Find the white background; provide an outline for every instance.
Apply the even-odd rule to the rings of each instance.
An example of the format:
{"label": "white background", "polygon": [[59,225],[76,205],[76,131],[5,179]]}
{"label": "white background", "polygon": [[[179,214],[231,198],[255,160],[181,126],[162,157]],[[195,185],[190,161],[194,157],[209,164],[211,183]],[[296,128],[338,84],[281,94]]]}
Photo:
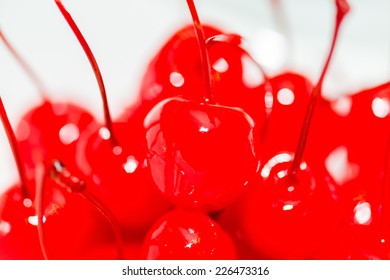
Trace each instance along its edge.
{"label": "white background", "polygon": [[[73,16],[89,43],[99,63],[105,81],[114,118],[120,115],[123,109],[134,101],[139,83],[147,63],[171,32],[190,20],[190,16],[184,0],[83,0],[73,1],[63,0],[64,4]],[[327,51],[333,28],[334,18],[333,0],[281,0],[286,14],[287,28],[281,28],[271,9],[270,0],[197,0],[197,4],[201,21],[215,24],[230,32],[240,33],[253,43],[252,48],[270,59],[267,69],[274,74],[286,69],[292,69],[308,76],[313,80],[317,78]],[[55,100],[70,100],[89,109],[98,119],[102,120],[101,102],[95,79],[83,52],[52,0],[0,0],[0,28],[42,79],[51,98]],[[352,11],[346,19],[330,72],[325,84],[325,92],[331,98],[344,93],[349,93],[390,80],[390,0],[351,0]],[[41,101],[36,89],[4,47],[0,43],[0,92],[14,128],[24,112]],[[0,192],[19,179],[4,131],[0,128]],[[270,30],[286,34],[287,49],[273,37],[268,35]]]}

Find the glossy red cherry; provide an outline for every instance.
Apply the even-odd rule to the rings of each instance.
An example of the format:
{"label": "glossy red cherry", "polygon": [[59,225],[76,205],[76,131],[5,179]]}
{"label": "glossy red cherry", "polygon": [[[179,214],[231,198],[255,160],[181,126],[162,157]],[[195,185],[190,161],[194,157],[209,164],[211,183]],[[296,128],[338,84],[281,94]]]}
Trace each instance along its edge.
{"label": "glossy red cherry", "polygon": [[243,190],[248,181],[255,173],[257,166],[253,143],[253,122],[249,116],[240,109],[200,103],[179,98],[172,98],[161,102],[151,111],[145,120],[146,136],[148,147],[149,156],[148,160],[154,181],[160,190],[176,204],[187,207],[204,209],[208,211],[213,211],[221,209],[233,202]]}
{"label": "glossy red cherry", "polygon": [[205,214],[198,212],[192,212],[176,209],[162,216],[151,228],[145,239],[142,251],[142,256],[147,259],[174,260],[200,260],[223,259],[235,259],[236,254],[234,245],[229,235],[221,229],[219,225]]}
{"label": "glossy red cherry", "polygon": [[[111,236],[109,227],[103,218],[89,202],[75,194],[70,194],[60,190],[54,183],[48,183],[44,201],[44,226],[47,254],[50,259],[78,259],[87,246],[101,242]],[[0,197],[0,259],[44,259],[39,240],[37,227],[38,223],[38,218],[36,210],[36,198],[32,196],[32,199],[24,198],[20,186],[13,186],[4,194]]]}
{"label": "glossy red cherry", "polygon": [[95,194],[112,212],[123,229],[130,230],[129,235],[139,233],[137,230],[146,231],[154,221],[171,207],[167,201],[158,191],[151,177],[149,168],[146,161],[146,150],[135,130],[128,123],[114,123],[113,127],[116,137],[120,141],[117,145],[113,146],[110,132],[104,127],[95,127],[81,139],[78,149],[78,162],[86,176],[90,178],[92,182],[92,186],[89,190]]}
{"label": "glossy red cherry", "polygon": [[[133,107],[137,108],[132,115],[143,119],[150,109],[161,100],[169,97],[180,96],[191,99],[200,100],[199,91],[204,90],[204,76],[202,70],[202,61],[199,51],[199,46],[194,26],[190,25],[179,29],[164,45],[149,64],[142,79],[140,91],[140,102]],[[207,45],[211,68],[211,74],[213,81],[213,94],[216,103],[223,105],[243,108],[253,118],[261,124],[264,120],[264,85],[262,85],[264,78],[260,70],[240,45],[241,39],[237,36],[238,41],[214,40]],[[205,24],[203,27],[205,38],[222,37],[223,32],[214,27]]]}
{"label": "glossy red cherry", "polygon": [[[233,207],[234,211],[239,213],[233,232],[248,246],[255,251],[257,258],[276,259],[310,259],[314,257],[326,239],[336,228],[338,224],[337,215],[337,205],[333,199],[329,187],[329,178],[315,177],[304,161],[294,177],[289,176],[293,156],[289,154],[279,154],[270,160],[261,171],[262,180],[255,186],[249,189],[239,201],[237,205]],[[223,217],[224,222],[229,224],[229,217]]]}
{"label": "glossy red cherry", "polygon": [[[94,206],[80,196],[68,192],[63,188],[59,188],[55,182],[47,179],[48,174],[36,171],[34,179],[28,180],[26,175],[22,157],[1,98],[0,99],[0,115],[12,149],[20,177],[20,185],[13,186],[0,197],[0,259],[39,259],[44,258],[63,259],[76,258],[85,246],[106,238],[106,232],[102,215],[99,215]],[[69,188],[77,187],[80,182],[76,177],[72,177],[69,173],[61,173],[62,177],[50,173],[53,178],[59,179],[60,183],[65,182]],[[97,231],[101,234],[93,234]],[[44,165],[40,162],[39,167]]]}
{"label": "glossy red cherry", "polygon": [[176,97],[166,99],[157,104],[148,114],[144,123],[149,156],[148,160],[154,181],[160,190],[176,204],[186,207],[202,209],[208,211],[220,210],[234,201],[239,195],[257,168],[257,162],[254,145],[254,122],[245,112],[238,108],[215,105],[212,71],[203,30],[193,1],[186,1],[192,16],[198,44],[198,51],[200,55],[202,82],[203,87],[197,94],[197,98],[187,99]]}
{"label": "glossy red cherry", "polygon": [[33,176],[37,164],[54,159],[60,159],[71,169],[77,170],[75,166],[76,146],[80,137],[87,129],[91,125],[95,124],[94,118],[85,110],[75,105],[68,103],[51,103],[46,101],[41,105],[32,109],[23,116],[16,129],[16,136],[19,142],[19,149],[26,166],[29,177]]}

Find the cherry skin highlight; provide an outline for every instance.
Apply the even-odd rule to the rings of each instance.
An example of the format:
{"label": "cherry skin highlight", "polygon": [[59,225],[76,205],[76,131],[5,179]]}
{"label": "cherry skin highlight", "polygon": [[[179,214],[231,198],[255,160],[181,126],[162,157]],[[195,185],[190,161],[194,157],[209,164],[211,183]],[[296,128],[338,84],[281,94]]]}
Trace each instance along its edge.
{"label": "cherry skin highlight", "polygon": [[194,102],[179,98],[172,98],[161,102],[153,108],[145,120],[146,136],[149,156],[148,161],[153,179],[160,190],[176,204],[185,207],[202,209],[208,211],[214,211],[222,209],[234,201],[244,189],[248,181],[255,173],[257,165],[253,142],[253,122],[249,116],[240,109]]}
{"label": "cherry skin highlight", "polygon": [[232,259],[236,259],[236,253],[234,245],[229,235],[222,230],[219,225],[205,214],[198,212],[192,212],[176,209],[162,216],[150,229],[145,239],[142,250],[142,257],[146,259],[163,260],[191,260]]}

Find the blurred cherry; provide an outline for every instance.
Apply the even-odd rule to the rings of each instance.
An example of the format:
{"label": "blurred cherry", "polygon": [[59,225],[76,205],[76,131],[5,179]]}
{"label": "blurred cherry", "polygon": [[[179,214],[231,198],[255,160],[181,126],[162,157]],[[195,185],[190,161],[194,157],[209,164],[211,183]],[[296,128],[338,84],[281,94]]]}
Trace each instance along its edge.
{"label": "blurred cherry", "polygon": [[236,259],[235,247],[229,235],[222,230],[219,225],[205,214],[198,212],[192,212],[176,209],[162,216],[150,229],[144,241],[142,252],[142,257],[147,259],[174,260],[187,260]]}
{"label": "blurred cherry", "polygon": [[86,132],[88,127],[96,123],[91,114],[78,106],[67,103],[53,103],[46,101],[43,104],[33,108],[22,117],[16,129],[16,135],[19,142],[19,147],[21,155],[24,159],[29,178],[33,176],[37,164],[47,160],[56,159],[61,159],[69,168],[77,170],[75,165],[76,149],[77,144],[81,135]]}

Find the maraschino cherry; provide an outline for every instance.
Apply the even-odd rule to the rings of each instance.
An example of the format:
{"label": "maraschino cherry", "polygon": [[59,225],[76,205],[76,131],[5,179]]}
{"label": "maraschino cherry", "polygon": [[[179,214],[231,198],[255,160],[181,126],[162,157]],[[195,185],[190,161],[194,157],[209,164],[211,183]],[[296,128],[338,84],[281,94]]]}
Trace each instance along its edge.
{"label": "maraschino cherry", "polygon": [[104,106],[105,124],[92,127],[80,140],[77,152],[77,163],[80,168],[91,181],[86,183],[91,186],[90,191],[95,194],[114,215],[122,228],[130,236],[142,234],[160,216],[169,209],[170,205],[156,189],[150,176],[149,169],[146,163],[146,151],[144,144],[143,131],[136,129],[142,126],[133,125],[131,121],[124,123],[112,121],[108,104],[106,92],[102,76],[95,58],[88,44],[72,18],[63,5],[61,1],[56,0],[55,3],[74,33],[87,56],[94,71],[100,90]]}
{"label": "maraschino cherry", "polygon": [[[381,197],[384,174],[384,163],[386,159],[386,154],[382,151],[386,151],[390,134],[390,117],[389,113],[390,89],[390,83],[386,83],[370,89],[364,90],[353,95],[348,95],[339,100],[332,102],[331,105],[337,113],[341,115],[338,122],[342,122],[341,128],[337,133],[337,142],[333,139],[327,168],[331,170],[334,178],[338,185],[338,194],[341,200],[343,207],[343,212],[346,216],[346,222],[349,223],[353,220],[353,210],[359,202],[365,202],[369,201],[373,209],[377,208],[381,203]],[[344,157],[337,170],[332,170],[332,163],[337,161],[340,157]],[[344,107],[339,105],[345,103]],[[358,125],[364,123],[364,126]],[[340,124],[336,126],[340,128]],[[344,151],[343,154],[339,151]]]}
{"label": "maraschino cherry", "polygon": [[[263,113],[265,89],[262,83],[265,77],[261,70],[241,45],[243,38],[234,34],[226,34],[214,27],[207,25],[202,25],[211,67],[209,71],[213,81],[213,95],[215,103],[222,105],[243,108],[260,126],[265,118]],[[160,101],[166,98],[178,96],[194,100],[200,100],[199,92],[204,91],[204,80],[202,60],[199,50],[199,45],[194,27],[190,25],[179,29],[164,45],[149,64],[142,79],[140,91],[140,101],[132,116],[136,116],[143,119],[153,106]]]}
{"label": "maraschino cherry", "polygon": [[[349,8],[347,1],[336,1],[337,11],[335,32],[331,48],[326,62],[318,82],[312,91],[295,153],[284,152],[286,148],[282,147],[272,158],[263,162],[260,174],[261,178],[258,184],[248,190],[238,204],[238,210],[241,214],[237,226],[234,230],[236,235],[243,239],[257,253],[257,257],[275,259],[308,259],[313,258],[329,235],[336,230],[339,223],[336,217],[338,208],[333,196],[334,186],[330,177],[326,177],[321,173],[317,174],[316,170],[312,170],[310,164],[303,160],[303,155],[315,107],[322,90],[322,85],[332,56],[341,22]],[[229,220],[222,215],[221,220]]]}
{"label": "maraschino cherry", "polygon": [[209,217],[203,213],[198,212],[194,212],[177,209],[167,213],[158,220],[151,228],[146,236],[142,250],[142,257],[146,259],[161,260],[200,260],[223,259],[236,259],[236,253],[234,244],[227,233],[223,231],[219,225]]}
{"label": "maraschino cherry", "polygon": [[212,77],[203,31],[193,1],[187,1],[192,15],[200,47],[203,69],[205,73],[203,81],[204,88],[197,94],[205,99],[201,101],[175,97],[166,99],[157,104],[148,115],[145,120],[146,136],[149,152],[148,160],[153,178],[159,189],[176,204],[185,207],[202,209],[208,211],[220,210],[234,201],[243,190],[248,181],[256,170],[257,164],[253,142],[253,130],[254,124],[250,116],[240,109],[215,104],[212,92]]}
{"label": "maraschino cherry", "polygon": [[23,161],[18,149],[16,139],[9,122],[2,101],[0,97],[0,109],[1,117],[13,150],[21,180],[19,184],[12,186],[0,197],[0,259],[41,259],[45,257],[44,250],[51,259],[76,259],[86,246],[90,246],[108,238],[110,234],[103,218],[96,210],[94,206],[85,201],[82,197],[65,192],[50,179],[46,184],[46,189],[42,205],[42,220],[45,224],[46,242],[45,251],[40,245],[37,227],[38,220],[35,190],[35,181],[27,178],[24,169]]}
{"label": "maraschino cherry", "polygon": [[[380,181],[380,187],[374,185],[376,192],[365,186],[361,187],[357,181],[353,180],[348,184],[343,185],[342,188],[349,186],[350,188],[343,192],[343,209],[349,219],[346,220],[344,227],[328,239],[328,241],[316,257],[320,259],[390,259],[390,211],[389,207],[390,199],[390,190],[389,186],[390,180],[390,138],[388,135],[385,151],[380,153],[380,160],[382,164],[381,170],[384,174]],[[389,126],[387,124],[383,129],[388,130]],[[348,204],[347,195],[350,195],[350,201]],[[357,178],[364,179],[360,174]],[[382,156],[384,154],[384,161]]]}

